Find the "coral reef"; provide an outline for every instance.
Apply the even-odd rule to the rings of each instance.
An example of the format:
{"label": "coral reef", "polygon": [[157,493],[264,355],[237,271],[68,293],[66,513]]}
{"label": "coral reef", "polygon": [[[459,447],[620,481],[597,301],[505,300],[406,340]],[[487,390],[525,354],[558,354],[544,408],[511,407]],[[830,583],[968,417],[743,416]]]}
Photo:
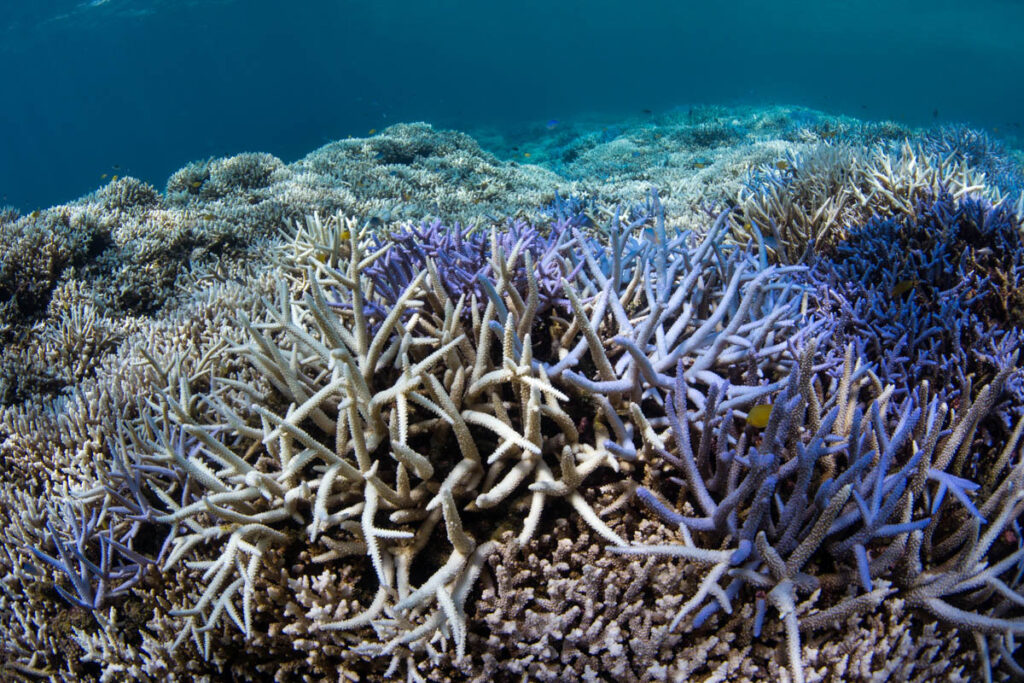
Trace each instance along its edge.
{"label": "coral reef", "polygon": [[759,168],[737,193],[734,204],[737,208],[732,220],[734,238],[743,243],[753,240],[764,244],[771,255],[786,263],[804,262],[815,251],[827,250],[846,238],[848,230],[873,218],[916,217],[916,207],[946,192],[958,199],[970,195],[990,199],[998,203],[1003,197],[999,189],[986,183],[984,174],[962,157],[955,155],[942,156],[923,145],[915,147],[905,140],[897,149],[880,145],[869,152],[845,142],[817,144],[801,152]]}
{"label": "coral reef", "polygon": [[617,129],[554,135],[537,159],[557,170],[497,160],[466,135],[401,124],[367,139],[334,142],[291,165],[264,153],[194,162],[171,177],[164,192],[124,177],[75,203],[27,215],[0,213],[0,359],[0,662],[10,677],[79,680],[595,680],[962,680],[1018,677],[1022,558],[1024,379],[1019,368],[1022,210],[1011,199],[1015,165],[987,137],[957,128],[920,135],[891,124],[864,125],[797,109],[696,109]]}
{"label": "coral reef", "polygon": [[[854,344],[856,356],[871,364],[871,372],[882,385],[893,384],[896,399],[924,381],[928,381],[942,401],[952,401],[969,376],[977,384],[993,377],[1001,360],[1019,346],[1024,319],[1019,283],[1024,273],[1024,225],[1020,216],[1003,204],[994,205],[984,197],[955,199],[944,190],[936,199],[916,203],[912,214],[893,218],[874,217],[866,224],[850,228],[848,236],[810,270],[807,278],[813,284],[814,316],[821,319],[829,331],[828,345],[835,356],[842,355],[845,344]],[[1008,424],[1024,405],[1024,396],[1018,387],[1011,387],[1012,407],[1000,411]]]}

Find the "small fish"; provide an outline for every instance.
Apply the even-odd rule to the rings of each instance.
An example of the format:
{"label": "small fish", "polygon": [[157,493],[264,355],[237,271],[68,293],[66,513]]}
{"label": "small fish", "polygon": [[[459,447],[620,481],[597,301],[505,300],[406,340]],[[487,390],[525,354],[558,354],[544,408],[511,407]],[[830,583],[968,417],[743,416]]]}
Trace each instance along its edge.
{"label": "small fish", "polygon": [[111,177],[111,182],[116,182],[119,178],[118,174]]}
{"label": "small fish", "polygon": [[780,160],[775,163],[775,166],[778,170],[783,171],[787,170],[789,167],[788,161],[784,160]]}
{"label": "small fish", "polygon": [[749,411],[746,420],[747,424],[756,428],[761,429],[767,426],[772,410],[772,404],[763,404],[754,407]]}
{"label": "small fish", "polygon": [[374,135],[377,131],[377,129],[375,128],[371,128],[368,132],[369,135]]}
{"label": "small fish", "polygon": [[212,220],[216,218],[215,214],[211,213],[205,213],[201,215],[201,218],[205,220]]}
{"label": "small fish", "polygon": [[348,230],[342,230],[339,234],[340,239],[345,240],[349,240],[351,237],[351,232]]}
{"label": "small fish", "polygon": [[915,288],[918,283],[915,279],[906,279],[897,283],[891,291],[891,296],[895,298]]}
{"label": "small fish", "polygon": [[560,122],[554,119],[546,121],[545,127],[549,130],[553,130],[558,126]]}
{"label": "small fish", "polygon": [[587,433],[592,426],[591,419],[585,415],[581,417],[576,426],[577,430],[581,435]]}
{"label": "small fish", "polygon": [[41,214],[40,210],[35,210],[30,214],[30,218],[34,219],[38,218]]}
{"label": "small fish", "polygon": [[933,118],[938,118],[939,116],[939,111],[936,107],[932,112]]}
{"label": "small fish", "polygon": [[120,170],[121,168],[120,166],[115,164],[111,167],[115,170]]}
{"label": "small fish", "polygon": [[193,188],[198,188],[202,185],[202,181],[194,181],[189,185]]}
{"label": "small fish", "polygon": [[100,175],[101,180],[106,179],[108,176],[108,174],[106,173],[104,173]]}
{"label": "small fish", "polygon": [[698,169],[702,169],[706,168],[706,164],[703,162],[697,162],[693,165]]}
{"label": "small fish", "polygon": [[647,115],[651,115],[653,113],[651,109],[643,109],[642,112]]}
{"label": "small fish", "polygon": [[531,157],[531,153],[529,152],[525,152],[523,155],[524,157],[529,158]]}

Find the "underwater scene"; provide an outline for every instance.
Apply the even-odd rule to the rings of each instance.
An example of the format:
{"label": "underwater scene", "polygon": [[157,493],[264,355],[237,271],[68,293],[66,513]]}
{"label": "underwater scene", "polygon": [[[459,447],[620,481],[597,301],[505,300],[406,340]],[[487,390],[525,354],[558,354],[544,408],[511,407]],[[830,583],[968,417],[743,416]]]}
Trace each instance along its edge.
{"label": "underwater scene", "polygon": [[0,624],[0,681],[819,682],[1024,681],[1024,87],[1024,3],[984,2],[583,2],[124,0],[41,0],[0,6]]}

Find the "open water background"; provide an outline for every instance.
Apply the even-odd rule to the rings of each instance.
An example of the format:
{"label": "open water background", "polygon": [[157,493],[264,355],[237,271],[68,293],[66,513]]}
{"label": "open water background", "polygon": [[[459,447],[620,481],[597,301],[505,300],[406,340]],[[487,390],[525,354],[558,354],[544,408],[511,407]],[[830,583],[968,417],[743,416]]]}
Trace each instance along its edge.
{"label": "open water background", "polygon": [[696,104],[795,104],[868,119],[892,119],[916,125],[959,121],[986,128],[1018,147],[1024,115],[1024,2],[1001,0],[968,3],[945,0],[807,2],[746,0],[700,3],[675,0],[520,0],[504,3],[473,0],[291,0],[92,0],[4,0],[0,6],[0,204],[30,210],[72,199],[103,184],[102,175],[134,175],[163,188],[167,175],[191,160],[248,151],[268,151],[288,162],[327,142],[405,121],[426,121],[441,127],[518,126],[585,115],[626,116]]}

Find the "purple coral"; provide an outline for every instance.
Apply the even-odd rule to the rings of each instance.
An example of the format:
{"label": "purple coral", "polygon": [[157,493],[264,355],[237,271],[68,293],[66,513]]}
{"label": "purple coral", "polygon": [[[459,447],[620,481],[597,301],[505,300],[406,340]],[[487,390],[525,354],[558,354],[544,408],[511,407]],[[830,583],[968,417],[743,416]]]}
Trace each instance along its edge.
{"label": "purple coral", "polygon": [[435,264],[441,283],[449,295],[456,299],[464,294],[481,302],[487,301],[486,278],[497,279],[492,258],[493,249],[496,245],[508,260],[512,286],[525,297],[527,289],[527,258],[532,265],[538,286],[539,310],[543,311],[553,306],[566,308],[568,303],[561,293],[561,277],[573,277],[575,272],[562,255],[573,246],[571,229],[576,223],[573,215],[567,214],[556,219],[546,234],[523,220],[510,220],[506,229],[492,232],[458,224],[447,226],[438,219],[422,222],[419,227],[409,226],[384,238],[376,238],[375,248],[390,246],[386,254],[373,263],[365,272],[384,301],[394,302],[431,260]]}
{"label": "purple coral", "polygon": [[[830,350],[837,355],[850,342],[858,355],[870,362],[881,382],[895,384],[897,397],[926,380],[938,390],[942,400],[952,400],[966,376],[993,377],[994,369],[1010,352],[1024,318],[1024,297],[1016,285],[1024,275],[1024,243],[1021,236],[1021,220],[1011,209],[979,198],[961,198],[943,194],[931,201],[918,203],[912,215],[898,218],[876,218],[850,232],[848,239],[819,259],[807,276],[813,296],[811,319],[823,321]],[[1024,403],[1024,393],[1013,393],[1016,413]],[[1009,422],[1009,407],[999,413]]]}

